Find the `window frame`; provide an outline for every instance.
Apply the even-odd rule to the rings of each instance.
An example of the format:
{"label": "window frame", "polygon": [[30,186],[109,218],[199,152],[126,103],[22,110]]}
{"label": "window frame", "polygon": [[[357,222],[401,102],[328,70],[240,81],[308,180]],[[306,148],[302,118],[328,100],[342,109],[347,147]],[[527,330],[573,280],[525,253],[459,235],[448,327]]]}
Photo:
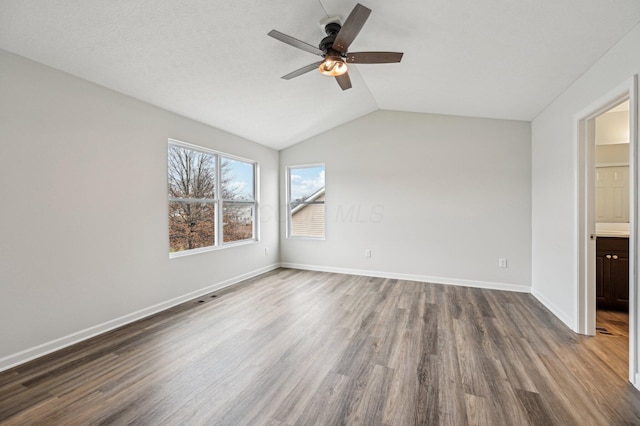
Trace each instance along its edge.
{"label": "window frame", "polygon": [[320,202],[316,201],[300,203],[300,204],[313,205],[322,205],[324,209],[323,226],[323,236],[316,236],[294,235],[292,233],[292,210],[291,203],[292,205],[291,194],[291,171],[294,169],[300,169],[322,167],[326,175],[326,167],[325,163],[311,163],[313,164],[294,165],[286,166],[285,175],[286,199],[286,238],[289,239],[312,240],[326,240],[326,235],[327,231],[326,226],[327,221],[326,218],[326,181],[325,184],[325,200]]}
{"label": "window frame", "polygon": [[[215,174],[214,199],[180,198],[170,198],[167,192],[167,209],[171,203],[203,202],[214,206],[214,245],[172,252],[169,241],[169,258],[175,258],[237,246],[256,243],[260,241],[259,234],[259,165],[257,161],[226,153],[174,139],[169,137],[167,147],[167,183],[169,179],[169,148],[173,146],[213,156],[215,160]],[[238,161],[252,165],[253,175],[253,199],[245,200],[235,200],[223,199],[221,194],[222,188],[221,182],[222,164],[224,159]],[[252,237],[247,239],[225,242],[224,237],[224,204],[240,204],[252,207]],[[167,221],[167,231],[170,225]]]}

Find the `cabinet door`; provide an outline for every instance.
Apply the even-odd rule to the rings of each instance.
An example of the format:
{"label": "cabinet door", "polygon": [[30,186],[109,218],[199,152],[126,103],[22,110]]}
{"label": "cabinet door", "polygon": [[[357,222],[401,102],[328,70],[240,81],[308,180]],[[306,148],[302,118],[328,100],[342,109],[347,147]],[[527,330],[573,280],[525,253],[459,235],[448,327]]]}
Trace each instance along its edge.
{"label": "cabinet door", "polygon": [[596,167],[596,216],[598,222],[621,223],[629,221],[629,166],[618,166],[616,167]]}
{"label": "cabinet door", "polygon": [[628,247],[628,239],[624,238],[604,237],[597,240],[596,245],[596,303],[598,308],[605,309],[628,310],[629,286],[629,270]]}
{"label": "cabinet door", "polygon": [[629,297],[629,263],[628,254],[620,252],[612,254],[614,257],[611,261],[610,277],[611,287],[611,301],[618,309],[628,309]]}
{"label": "cabinet door", "polygon": [[596,303],[599,305],[608,300],[608,294],[606,294],[609,287],[605,285],[605,276],[604,272],[605,266],[605,254],[597,250],[596,257]]}

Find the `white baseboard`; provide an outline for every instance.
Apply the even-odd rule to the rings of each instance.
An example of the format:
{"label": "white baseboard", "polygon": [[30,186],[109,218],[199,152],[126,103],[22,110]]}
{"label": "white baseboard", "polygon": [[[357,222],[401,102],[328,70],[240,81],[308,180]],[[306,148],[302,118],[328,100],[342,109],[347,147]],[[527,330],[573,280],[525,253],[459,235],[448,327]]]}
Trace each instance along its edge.
{"label": "white baseboard", "polygon": [[576,331],[576,325],[573,319],[557,307],[547,299],[540,293],[534,289],[531,290],[532,295],[550,311],[571,329],[571,330]]}
{"label": "white baseboard", "polygon": [[45,355],[106,332],[144,318],[175,306],[208,293],[222,289],[267,272],[271,271],[280,267],[280,264],[276,263],[209,286],[172,299],[137,311],[106,322],[45,343],[4,357],[0,359],[0,372]]}
{"label": "white baseboard", "polygon": [[636,374],[635,377],[635,383],[632,383],[634,387],[640,391],[640,374]]}
{"label": "white baseboard", "polygon": [[363,270],[313,265],[309,265],[283,262],[280,265],[285,268],[298,269],[346,274],[404,280],[422,282],[427,282],[437,284],[451,285],[507,291],[530,293],[532,289],[528,286],[513,284],[489,282],[459,279],[448,278],[389,272]]}

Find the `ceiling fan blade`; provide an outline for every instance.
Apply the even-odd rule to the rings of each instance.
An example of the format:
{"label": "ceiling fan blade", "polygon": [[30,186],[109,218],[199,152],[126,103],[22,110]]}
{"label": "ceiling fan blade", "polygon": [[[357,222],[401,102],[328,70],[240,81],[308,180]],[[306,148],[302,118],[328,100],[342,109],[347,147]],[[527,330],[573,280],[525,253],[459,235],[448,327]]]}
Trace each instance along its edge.
{"label": "ceiling fan blade", "polygon": [[342,89],[343,91],[351,88],[352,86],[350,78],[347,71],[343,74],[335,77],[336,80]]}
{"label": "ceiling fan blade", "polygon": [[289,80],[293,78],[297,77],[318,68],[323,61],[318,61],[320,62],[313,63],[292,72],[284,76],[282,76],[282,79]]}
{"label": "ceiling fan blade", "polygon": [[306,51],[317,55],[322,56],[323,52],[319,48],[280,32],[276,30],[273,30],[268,33],[268,35],[276,39],[289,45]]}
{"label": "ceiling fan blade", "polygon": [[333,48],[341,53],[345,53],[360,31],[371,13],[371,10],[361,4],[357,4],[347,18],[333,43]]}
{"label": "ceiling fan blade", "polygon": [[403,52],[356,52],[352,53],[348,53],[345,59],[347,63],[364,64],[371,64],[394,63],[400,62],[403,56]]}

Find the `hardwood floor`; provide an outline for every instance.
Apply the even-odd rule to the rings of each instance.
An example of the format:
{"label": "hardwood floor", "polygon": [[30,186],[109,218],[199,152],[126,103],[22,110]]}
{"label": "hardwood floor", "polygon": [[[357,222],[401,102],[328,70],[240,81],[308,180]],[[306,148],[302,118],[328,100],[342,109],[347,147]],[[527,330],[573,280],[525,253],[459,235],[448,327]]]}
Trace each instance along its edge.
{"label": "hardwood floor", "polygon": [[625,312],[605,310],[596,310],[596,337],[593,342],[589,342],[594,352],[599,353],[601,357],[605,362],[609,362],[612,369],[624,380],[628,380],[629,366],[629,315]]}
{"label": "hardwood floor", "polygon": [[0,423],[8,425],[43,424],[77,425],[96,424],[183,425],[325,425],[350,424],[375,425],[583,425],[640,424],[640,394],[620,376],[620,361],[598,339],[574,334],[528,294],[314,272],[280,269],[221,292],[193,301],[0,374]]}

